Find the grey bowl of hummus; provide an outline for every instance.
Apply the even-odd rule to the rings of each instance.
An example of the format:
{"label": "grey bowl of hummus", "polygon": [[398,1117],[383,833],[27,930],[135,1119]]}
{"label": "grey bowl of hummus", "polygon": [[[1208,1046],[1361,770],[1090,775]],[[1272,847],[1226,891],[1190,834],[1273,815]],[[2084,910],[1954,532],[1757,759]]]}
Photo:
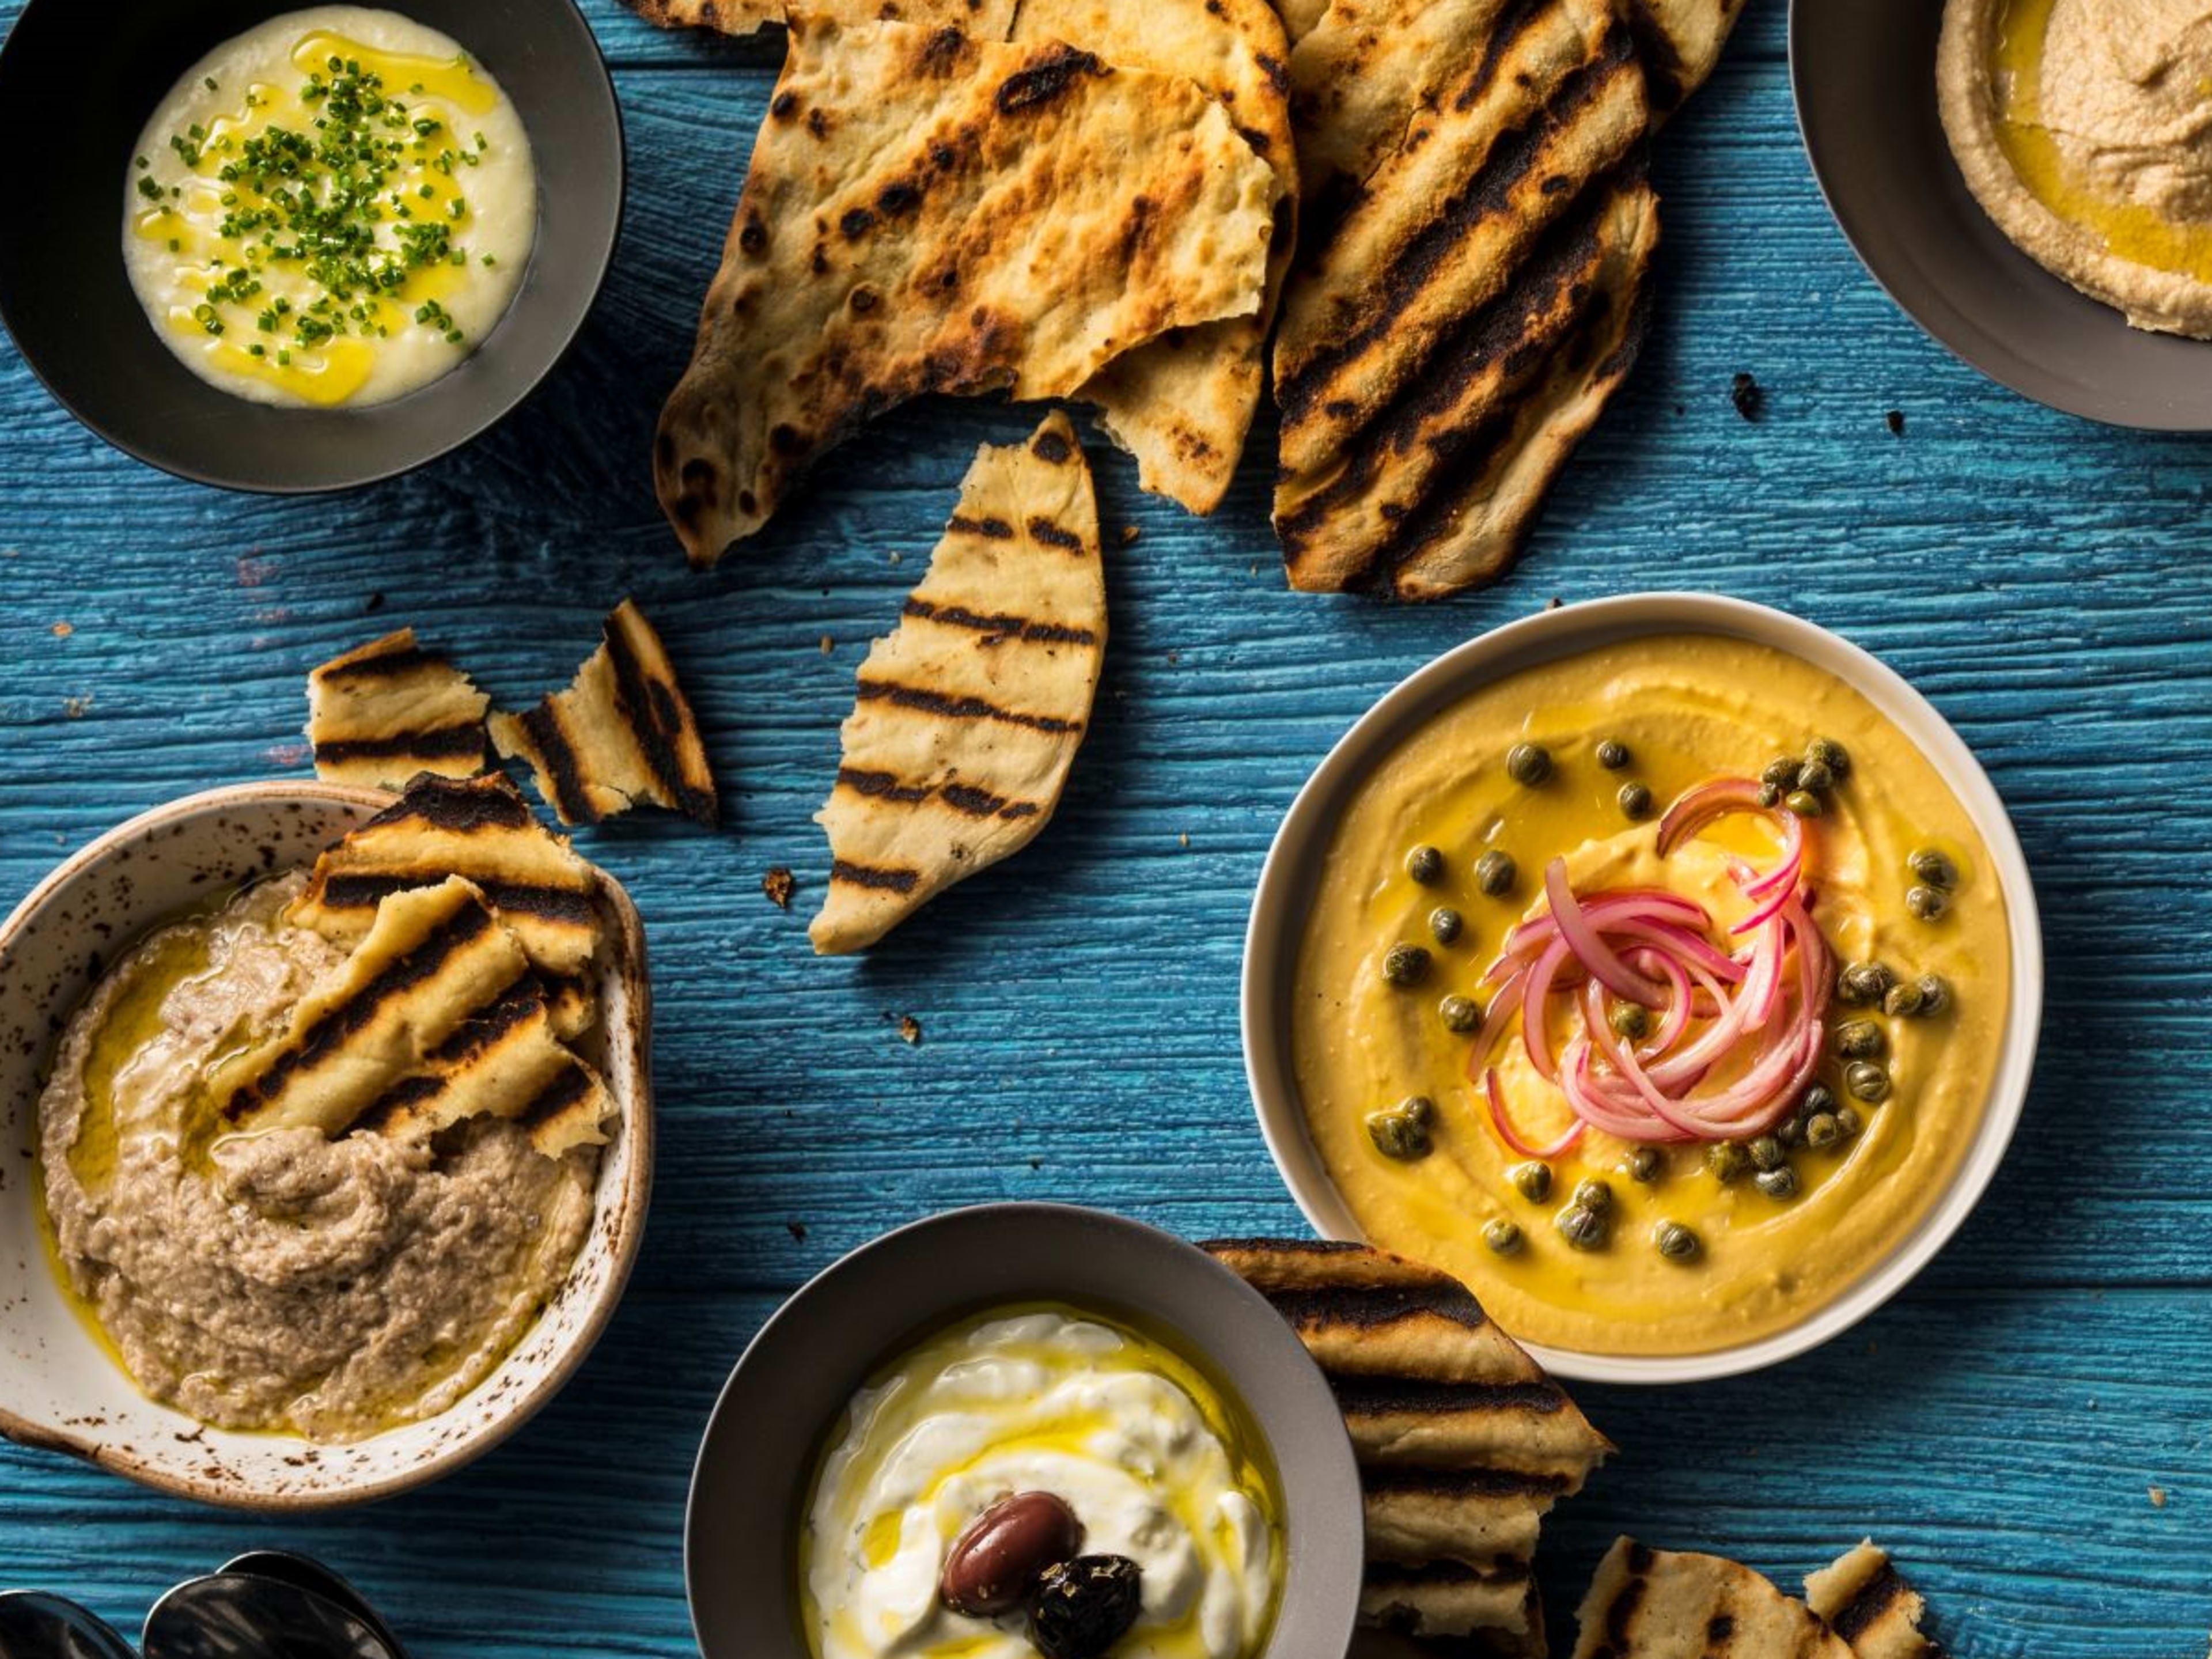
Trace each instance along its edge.
{"label": "grey bowl of hummus", "polygon": [[686,1518],[686,1579],[704,1659],[789,1652],[824,1659],[944,1655],[991,1659],[1299,1659],[1346,1650],[1361,1582],[1362,1505],[1349,1443],[1330,1390],[1288,1326],[1263,1297],[1191,1244],[1096,1210],[1006,1203],[952,1212],[888,1234],[840,1261],[790,1298],[749,1346],[724,1390],[700,1450]]}
{"label": "grey bowl of hummus", "polygon": [[[380,934],[343,945],[298,920],[297,903],[319,854],[394,805],[383,793],[307,781],[217,788],[156,809],[100,837],[56,870],[0,927],[0,1134],[15,1148],[0,1192],[0,1432],[20,1443],[70,1452],[157,1488],[215,1503],[274,1510],[324,1507],[393,1494],[460,1466],[517,1428],[580,1364],[617,1302],[641,1235],[653,1158],[642,935],[626,896],[598,872],[593,908],[605,919],[574,1051],[603,1085],[607,1114],[591,1145],[559,1146],[514,1119],[454,1112],[420,1134],[223,1119],[219,1079],[325,1023],[364,1029],[331,988],[359,982]],[[318,1089],[364,1058],[345,1048],[334,1066],[309,1054],[283,1060],[283,1077]],[[494,927],[470,942],[486,975],[514,942]],[[416,951],[367,983],[388,991],[423,964]],[[402,1030],[386,1002],[369,1024],[399,1042]],[[459,1053],[493,1031],[474,1019],[447,1052]],[[501,1066],[539,1063],[507,1040]],[[468,1089],[497,1083],[493,1066],[469,1074]]]}

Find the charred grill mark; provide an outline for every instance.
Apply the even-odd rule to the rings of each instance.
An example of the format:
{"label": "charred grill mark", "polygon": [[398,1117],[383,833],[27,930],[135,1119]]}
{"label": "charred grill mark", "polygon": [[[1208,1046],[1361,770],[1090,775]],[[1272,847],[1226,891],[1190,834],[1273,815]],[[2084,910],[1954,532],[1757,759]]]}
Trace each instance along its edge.
{"label": "charred grill mark", "polygon": [[1079,536],[1061,527],[1048,518],[1040,514],[1031,516],[1027,522],[1028,532],[1035,541],[1078,553],[1083,550],[1084,544]]}
{"label": "charred grill mark", "polygon": [[981,697],[971,696],[950,696],[927,688],[907,685],[894,682],[862,678],[858,684],[857,696],[860,702],[886,701],[898,706],[948,719],[988,720],[1048,733],[1067,733],[1081,730],[1081,722],[1004,708]]}
{"label": "charred grill mark", "polygon": [[1418,1467],[1370,1466],[1361,1468],[1362,1488],[1370,1496],[1421,1496],[1449,1498],[1552,1498],[1565,1495],[1571,1482],[1564,1475],[1492,1468],[1441,1468]]}
{"label": "charred grill mark", "polygon": [[1370,1561],[1364,1570],[1364,1581],[1371,1590],[1430,1585],[1506,1585],[1527,1583],[1533,1574],[1529,1564],[1505,1559],[1481,1568],[1457,1560],[1442,1559],[1415,1565]]}
{"label": "charred grill mark", "polygon": [[1650,1549],[1640,1544],[1631,1545],[1627,1563],[1631,1576],[1604,1610],[1601,1621],[1608,1641],[1615,1649],[1626,1650],[1632,1644],[1636,1615],[1645,1594],[1644,1575],[1650,1571],[1653,1561]]}
{"label": "charred grill mark", "polygon": [[1230,1238],[1206,1240],[1200,1247],[1216,1255],[1249,1254],[1261,1256],[1286,1255],[1329,1256],[1365,1252],[1369,1247],[1357,1243],[1330,1240],[1285,1240],[1268,1238]]}
{"label": "charred grill mark", "polygon": [[1889,1610],[1905,1589],[1903,1580],[1887,1562],[1854,1595],[1849,1603],[1829,1621],[1837,1634],[1852,1644]]}
{"label": "charred grill mark", "polygon": [[526,969],[490,1001],[471,1012],[427,1057],[434,1062],[444,1064],[465,1060],[487,1049],[544,1009],[544,994],[534,974]]}
{"label": "charred grill mark", "polygon": [[518,1115],[517,1121],[525,1130],[538,1127],[581,1103],[590,1093],[592,1081],[590,1074],[580,1063],[573,1062],[564,1066],[554,1079]]}
{"label": "charred grill mark", "polygon": [[468,721],[424,731],[398,733],[385,737],[333,739],[313,744],[313,757],[319,763],[340,763],[360,759],[406,757],[447,759],[482,754],[485,737],[481,721]]}
{"label": "charred grill mark", "polygon": [[1513,0],[1495,20],[1482,56],[1473,72],[1465,79],[1454,100],[1454,108],[1463,112],[1480,101],[1494,83],[1498,67],[1511,47],[1517,44],[1540,11],[1547,9],[1553,0]]}
{"label": "charred grill mark", "polygon": [[540,703],[520,718],[548,775],[562,816],[571,822],[597,822],[599,816],[592,805],[585,787],[581,765],[550,702]]}
{"label": "charred grill mark", "polygon": [[1645,66],[1648,88],[1655,114],[1661,117],[1674,111],[1686,94],[1686,67],[1667,30],[1647,0],[1626,0],[1625,27]]}
{"label": "charred grill mark", "polygon": [[1030,66],[1008,76],[994,94],[994,105],[1001,114],[1012,115],[1043,107],[1065,96],[1079,77],[1109,73],[1097,56],[1062,45],[1054,45]]}
{"label": "charred grill mark", "polygon": [[1335,1326],[1370,1330],[1409,1318],[1439,1316],[1469,1329],[1480,1329],[1488,1323],[1486,1316],[1471,1292],[1458,1284],[1426,1285],[1267,1291],[1268,1299],[1285,1321],[1302,1330]]}
{"label": "charred grill mark", "polygon": [[837,784],[873,799],[908,805],[919,805],[934,798],[969,817],[1016,819],[1034,815],[1040,809],[1033,804],[1013,801],[979,787],[953,782],[939,786],[908,784],[891,773],[841,766],[836,775]]}
{"label": "charred grill mark", "polygon": [[386,1005],[436,974],[446,963],[489,929],[493,922],[482,905],[470,901],[434,927],[412,948],[389,963],[345,1001],[318,1016],[255,1082],[240,1086],[220,1109],[224,1121],[235,1124],[255,1108],[276,1097],[295,1075],[314,1067],[338,1048],[347,1036],[366,1026]]}
{"label": "charred grill mark", "polygon": [[919,883],[919,872],[911,870],[867,866],[844,860],[833,860],[831,873],[832,883],[839,881],[872,890],[887,891],[902,895],[911,892]]}
{"label": "charred grill mark", "polygon": [[411,782],[399,802],[374,817],[363,829],[371,830],[417,823],[455,834],[471,835],[489,829],[519,829],[534,826],[529,807],[520,793],[502,775],[476,781],[427,777]]}
{"label": "charred grill mark", "polygon": [[1724,1649],[1733,1637],[1735,1623],[1732,1615],[1723,1613],[1715,1614],[1708,1620],[1705,1633],[1708,1648],[1717,1650]]}
{"label": "charred grill mark", "polygon": [[872,799],[904,804],[917,804],[928,799],[933,792],[931,787],[902,784],[895,774],[841,766],[836,775],[836,784]]}
{"label": "charred grill mark", "polygon": [[1047,463],[1056,465],[1067,462],[1073,452],[1073,447],[1068,440],[1057,432],[1048,430],[1038,433],[1030,444],[1031,452]]}
{"label": "charred grill mark", "polygon": [[1466,1413],[1529,1412],[1549,1414],[1562,1411],[1566,1402],[1563,1393],[1554,1382],[1439,1382],[1406,1377],[1338,1375],[1328,1379],[1346,1417]]}
{"label": "charred grill mark", "polygon": [[1027,642],[1095,645],[1098,639],[1094,630],[1063,624],[1036,621],[1011,612],[980,613],[959,606],[942,605],[917,598],[908,598],[902,608],[902,615]]}
{"label": "charred grill mark", "polygon": [[701,787],[689,777],[679,749],[679,739],[691,724],[673,686],[664,678],[653,672],[633,643],[626,628],[611,621],[603,633],[613,671],[618,708],[664,791],[690,817],[710,828],[719,819],[718,803],[711,787]]}
{"label": "charred grill mark", "polygon": [[450,662],[443,653],[410,645],[346,661],[325,665],[314,670],[311,678],[325,684],[334,681],[397,678],[424,668],[447,669]]}
{"label": "charred grill mark", "polygon": [[[593,898],[590,893],[571,889],[467,874],[495,909],[554,923],[590,926],[593,921]],[[397,873],[335,873],[322,883],[317,896],[324,907],[336,910],[368,910],[393,893],[436,884],[458,871]]]}
{"label": "charred grill mark", "polygon": [[947,532],[999,540],[1012,539],[1015,532],[1010,523],[994,516],[988,516],[979,520],[957,514],[947,520]]}
{"label": "charred grill mark", "polygon": [[993,817],[1012,821],[1036,815],[1040,809],[1033,803],[1018,802],[978,787],[954,783],[944,786],[939,794],[946,804],[971,817]]}

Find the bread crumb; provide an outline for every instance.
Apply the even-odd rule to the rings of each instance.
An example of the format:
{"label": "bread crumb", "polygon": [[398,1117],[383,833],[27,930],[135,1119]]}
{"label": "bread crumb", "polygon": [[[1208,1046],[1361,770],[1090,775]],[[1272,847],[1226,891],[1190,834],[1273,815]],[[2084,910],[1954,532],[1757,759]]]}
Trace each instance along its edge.
{"label": "bread crumb", "polygon": [[1139,539],[1140,532],[1139,526],[1133,524],[1124,524],[1119,532],[1121,543],[1124,546],[1133,545]]}
{"label": "bread crumb", "polygon": [[1190,844],[1190,838],[1187,831],[1180,834],[1178,838],[1180,846],[1185,848],[1188,848]]}
{"label": "bread crumb", "polygon": [[1893,435],[1902,436],[1905,429],[1905,416],[1901,410],[1892,409],[1885,415],[1885,421],[1887,429]]}
{"label": "bread crumb", "polygon": [[93,708],[94,698],[90,695],[67,696],[64,701],[64,709],[66,717],[70,720],[80,720]]}
{"label": "bread crumb", "polygon": [[75,630],[73,625],[66,621],[58,621],[52,625],[51,633],[58,639],[66,640],[71,636]]}
{"label": "bread crumb", "polygon": [[2148,1488],[2148,1498],[2154,1508],[2162,1508],[2166,1505],[2167,1493],[2165,1489],[2157,1486],[2152,1486]]}
{"label": "bread crumb", "polygon": [[1737,413],[1746,422],[1756,421],[1764,409],[1765,393],[1756,379],[1747,372],[1738,372],[1732,378],[1729,397]]}
{"label": "bread crumb", "polygon": [[788,867],[778,866],[769,867],[762,878],[762,891],[781,909],[788,909],[796,885],[795,878]]}
{"label": "bread crumb", "polygon": [[806,1241],[808,1235],[808,1229],[804,1222],[791,1220],[785,1223],[787,1230],[794,1242],[803,1243]]}
{"label": "bread crumb", "polygon": [[922,1041],[923,1031],[920,1022],[910,1014],[902,1014],[898,1017],[897,1024],[899,1036],[910,1046],[919,1046]]}
{"label": "bread crumb", "polygon": [[834,641],[831,636],[825,635],[820,637],[819,646],[820,653],[825,656],[831,654],[834,647]]}

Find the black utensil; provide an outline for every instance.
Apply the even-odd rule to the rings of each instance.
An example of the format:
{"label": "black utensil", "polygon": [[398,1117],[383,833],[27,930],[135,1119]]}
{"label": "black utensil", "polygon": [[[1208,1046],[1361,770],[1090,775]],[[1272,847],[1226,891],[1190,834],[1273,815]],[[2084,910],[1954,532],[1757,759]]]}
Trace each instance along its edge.
{"label": "black utensil", "polygon": [[131,1647],[112,1626],[73,1601],[45,1592],[12,1591],[0,1594],[0,1659],[137,1659]]}
{"label": "black utensil", "polygon": [[148,1614],[141,1644],[146,1659],[404,1659],[375,1626],[362,1619],[352,1608],[324,1593],[287,1580],[247,1573],[218,1572],[188,1581],[162,1595]]}
{"label": "black utensil", "polygon": [[223,1565],[219,1572],[258,1577],[288,1583],[325,1597],[351,1613],[382,1639],[396,1659],[405,1659],[405,1649],[387,1623],[351,1583],[315,1559],[284,1550],[256,1550],[241,1554]]}

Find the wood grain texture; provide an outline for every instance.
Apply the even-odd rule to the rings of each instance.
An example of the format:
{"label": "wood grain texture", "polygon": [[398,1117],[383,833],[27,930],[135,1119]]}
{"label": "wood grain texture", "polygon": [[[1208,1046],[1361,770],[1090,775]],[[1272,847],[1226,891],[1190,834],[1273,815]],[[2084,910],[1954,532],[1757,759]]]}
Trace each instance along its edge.
{"label": "wood grain texture", "polygon": [[[1286,594],[1265,526],[1269,434],[1211,523],[1138,494],[1127,461],[1100,454],[1103,512],[1142,537],[1109,559],[1114,635],[1096,727],[1051,830],[859,963],[813,960],[803,936],[826,857],[811,817],[829,784],[854,665],[918,574],[975,445],[1021,437],[1035,411],[946,403],[904,410],[849,446],[758,541],[708,576],[689,574],[651,499],[646,450],[659,398],[679,370],[777,52],[658,34],[609,0],[590,1],[617,74],[632,148],[632,202],[615,275],[576,354],[526,407],[487,441],[408,478],[338,500],[271,502],[176,483],[106,450],[51,404],[10,347],[0,348],[0,903],[108,823],[193,787],[302,770],[303,672],[339,648],[410,622],[511,708],[568,678],[612,601],[633,592],[663,631],[696,701],[725,785],[729,828],[714,839],[673,821],[617,823],[579,837],[636,896],[655,956],[663,1162],[643,1262],[612,1332],[557,1405],[483,1464],[431,1491],[358,1514],[278,1527],[188,1507],[48,1457],[0,1447],[0,1582],[68,1589],[132,1628],[157,1589],[251,1543],[307,1547],[361,1579],[428,1659],[689,1652],[678,1550],[689,1461],[724,1372],[763,1317],[799,1279],[890,1224],[979,1199],[1042,1195],[1103,1204],[1190,1235],[1302,1230],[1252,1127],[1237,1048],[1235,989],[1245,906],[1273,825],[1308,770],[1375,696],[1437,651],[1546,602],[1674,585],[1786,605],[1882,653],[1953,719],[2009,800],[2039,878],[2052,969],[2045,1042],[2025,1128],[1987,1203],[1920,1284],[1854,1334],[1775,1372],[1696,1390],[1579,1392],[1623,1453],[1550,1528],[1545,1571],[1562,1647],[1580,1583],[1616,1530],[1730,1554],[1793,1581],[1870,1531],[1893,1549],[1964,1659],[2199,1659],[2212,1618],[2212,977],[2211,569],[2203,529],[2212,459],[2201,443],[2106,432],[2021,403],[1954,363],[1893,309],[1847,252],[1809,179],[1790,112],[1780,0],[1757,0],[1720,74],[1666,137],[1660,316],[1644,363],[1565,480],[1519,574],[1493,592],[1411,612]],[[1763,417],[1740,420],[1727,395],[1739,369],[1766,387]],[[771,863],[800,874],[787,915],[759,891]]]}

